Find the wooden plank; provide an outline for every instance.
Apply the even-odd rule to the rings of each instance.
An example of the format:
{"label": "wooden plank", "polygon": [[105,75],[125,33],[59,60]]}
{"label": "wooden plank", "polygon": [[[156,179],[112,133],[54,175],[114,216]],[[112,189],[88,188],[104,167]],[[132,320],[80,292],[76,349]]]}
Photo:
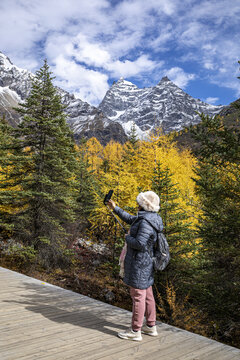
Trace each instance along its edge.
{"label": "wooden plank", "polygon": [[[41,358],[41,354],[43,354],[43,358],[50,358],[51,353],[52,355],[53,353],[56,360],[56,355],[65,353],[66,349],[68,349],[72,352],[74,348],[75,354],[79,354],[79,347],[83,345],[80,344],[79,337],[77,340],[66,343],[63,339],[60,343],[61,347],[58,346],[58,341],[50,339],[43,344],[44,352],[38,352],[43,348],[38,345],[37,341],[32,343],[28,344],[27,348],[17,347],[9,351],[3,353],[3,355],[7,355],[9,358],[9,360],[13,359],[17,351],[19,360],[22,357],[26,358],[26,354],[30,356],[30,360],[33,354],[38,354],[38,358]],[[108,338],[104,337],[104,342],[106,346],[108,344],[112,341],[112,337]],[[84,349],[87,351],[93,347],[92,343],[89,345],[84,345]],[[97,347],[99,347],[100,342],[98,337],[97,340]],[[102,335],[101,338],[102,340]]]}
{"label": "wooden plank", "polygon": [[[100,317],[104,312],[103,310],[99,311],[99,307],[95,306],[90,307],[90,306],[83,307],[80,305],[74,310],[70,312],[69,309],[62,309],[58,307],[49,306],[49,305],[36,306],[29,304],[30,308],[32,305],[32,309],[22,309],[21,313],[18,312],[21,309],[17,309],[13,312],[5,314],[1,317],[1,324],[0,329],[7,323],[10,321],[15,320],[14,323],[18,322],[25,321],[24,322],[30,318],[32,318],[32,313],[33,313],[37,314],[34,316],[40,316],[51,317],[51,320],[59,317],[59,315],[65,316],[77,314],[82,315],[82,313],[91,314],[95,314],[93,313],[99,314]],[[16,317],[16,313],[17,315],[17,320]]]}
{"label": "wooden plank", "polygon": [[[94,360],[100,358],[104,359],[108,357],[112,359],[116,354],[118,358],[122,351],[124,351],[130,348],[137,349],[133,351],[138,351],[142,346],[146,346],[147,343],[151,343],[151,349],[158,342],[156,338],[152,337],[145,337],[142,342],[137,342],[120,339],[115,335],[107,346],[103,341],[99,344],[94,344],[89,348],[83,348],[85,349],[77,354],[80,355],[90,360]],[[76,355],[76,351],[71,347],[67,352],[64,348],[64,359],[70,359]],[[172,334],[167,334],[167,337],[173,337],[174,341],[178,341]],[[53,357],[49,359],[55,359]]]}
{"label": "wooden plank", "polygon": [[169,349],[163,350],[153,351],[151,354],[151,360],[154,360],[159,359],[159,355],[161,356],[161,360],[166,360],[170,358],[175,360],[178,356],[184,355],[187,354],[192,351],[197,347],[198,343],[190,339],[187,344],[186,342],[178,344],[174,347]]}
{"label": "wooden plank", "polygon": [[[103,336],[102,333],[98,332],[95,330],[91,332],[91,334],[90,335],[89,330],[83,334],[85,335],[79,334],[81,336],[78,336],[75,331],[75,338],[71,338],[66,341],[66,338],[64,344],[60,349],[54,346],[54,342],[52,342],[52,347],[51,349],[47,349],[47,354],[46,352],[41,355],[45,358],[47,355],[47,359],[51,354],[53,354],[53,358],[55,357],[60,358],[64,353],[65,355],[65,350],[66,348],[75,349],[76,354],[79,354],[79,348],[84,348],[89,344],[97,343],[101,340]],[[35,353],[35,351],[31,351],[31,352],[27,357],[24,353],[23,358],[25,360],[30,360],[34,358],[35,357],[38,359],[42,358],[39,353],[38,348]],[[112,338],[112,335],[105,335],[105,339],[110,338]],[[20,360],[22,357],[21,355],[18,359]]]}
{"label": "wooden plank", "polygon": [[67,313],[61,312],[56,315],[55,313],[51,314],[47,314],[51,316],[44,316],[44,314],[39,317],[39,315],[33,313],[31,317],[24,319],[24,318],[17,322],[14,319],[8,323],[6,322],[5,326],[3,326],[1,330],[5,330],[9,329],[12,331],[14,330],[18,331],[22,327],[26,328],[37,322],[40,326],[43,322],[48,321],[48,323],[54,322],[63,324],[65,323],[76,324],[80,326],[85,323],[85,320],[96,320],[96,322],[108,321],[110,324],[112,320],[119,322],[117,323],[121,324],[125,324],[130,322],[130,318],[125,318],[114,316],[109,316],[105,318],[94,313],[86,312],[86,315],[79,312],[74,312],[69,314]]}
{"label": "wooden plank", "polygon": [[[151,337],[143,334],[143,338],[145,342],[144,344],[140,343],[140,346],[129,348],[129,346],[124,349],[120,352],[116,348],[114,352],[109,353],[111,354],[106,355],[98,354],[95,359],[102,359],[111,360],[114,356],[118,356],[118,360],[127,360],[131,358],[136,358],[137,355],[140,358],[146,358],[147,355],[150,358],[151,351],[155,348],[163,349],[167,349],[171,347],[176,345],[177,343],[181,343],[187,341],[188,339],[186,335],[180,334],[177,336],[173,333],[169,333],[164,336],[160,337]],[[126,340],[122,340],[123,342],[127,342]]]}
{"label": "wooden plank", "polygon": [[[110,310],[111,314],[118,313],[114,308],[108,308],[104,303],[100,305],[97,303],[90,303],[85,299],[80,302],[79,299],[77,301],[74,299],[67,301],[66,300],[62,301],[48,301],[44,300],[44,302],[39,299],[40,304],[34,300],[29,299],[25,301],[27,302],[15,300],[14,301],[10,300],[7,303],[7,313],[2,315],[3,319],[18,310],[18,307],[22,307],[24,311],[27,306],[31,307],[35,310],[40,310],[48,307],[51,308],[64,309],[68,311],[70,310],[93,311],[94,309],[100,314],[107,310]],[[11,309],[11,304],[12,302],[14,305]],[[4,306],[2,310],[4,311]]]}
{"label": "wooden plank", "polygon": [[[233,360],[236,355],[233,350],[230,349],[230,350],[224,345],[223,344],[221,348],[220,345],[218,348],[209,354],[207,354],[209,360],[220,360],[218,359],[225,360]],[[237,357],[237,359],[240,359],[240,354],[238,354]],[[204,360],[203,355],[200,359],[200,360]]]}
{"label": "wooden plank", "polygon": [[[44,321],[35,323],[35,322],[31,323],[30,326],[24,327],[22,327],[24,333],[25,333],[27,329],[28,333],[34,326],[34,324],[37,328],[36,332],[41,332],[41,329],[46,328],[51,329],[58,328],[62,329],[65,327],[70,328],[72,327],[76,329],[81,328],[79,329],[84,329],[84,331],[89,328],[94,328],[98,330],[102,329],[106,321],[102,319],[94,319],[90,320],[87,318],[83,319],[75,319],[70,323],[57,323],[53,322],[51,323]],[[9,329],[9,334],[15,337],[17,336],[17,338],[22,336],[19,336],[19,328],[18,330],[13,332],[12,329]],[[34,330],[33,329],[32,334],[34,334]]]}
{"label": "wooden plank", "polygon": [[[108,308],[99,305],[94,303],[90,304],[85,303],[75,302],[72,305],[67,302],[65,303],[58,303],[54,304],[50,303],[34,303],[34,302],[30,300],[24,303],[24,309],[21,302],[20,307],[27,312],[31,313],[31,311],[39,311],[40,313],[41,309],[44,313],[48,310],[52,310],[55,309],[59,311],[64,310],[65,312],[76,311],[84,311],[95,312],[101,315],[102,314],[108,310]],[[118,313],[111,308],[109,309],[111,314]],[[7,317],[12,314],[11,313],[4,315],[3,313],[2,318]],[[18,307],[14,305],[14,311],[18,311]]]}
{"label": "wooden plank", "polygon": [[[53,333],[50,337],[48,333],[41,337],[36,337],[27,341],[20,341],[16,343],[10,345],[8,344],[1,349],[2,353],[7,353],[9,356],[13,352],[14,354],[17,349],[18,355],[22,353],[26,354],[26,351],[32,353],[32,349],[38,349],[43,345],[46,351],[49,348],[56,347],[57,343],[60,342],[62,346],[60,350],[57,348],[60,352],[66,345],[72,346],[76,343],[79,344],[79,335],[81,335],[81,344],[94,343],[97,341],[102,339],[102,333],[95,330],[95,329],[90,332],[89,329],[83,333],[75,332],[72,331],[72,337],[67,336],[63,336],[61,329],[59,329],[58,336],[57,338]],[[113,338],[109,335],[104,338]]]}
{"label": "wooden plank", "polygon": [[[76,336],[82,336],[82,334],[89,334],[89,338],[93,333],[99,332],[101,334],[103,326],[107,323],[103,322],[97,326],[96,325],[95,323],[91,324],[92,323],[87,323],[87,330],[86,332],[86,327],[84,327],[84,325],[80,327],[76,327],[70,324],[68,326],[64,326],[57,324],[52,324],[52,326],[49,326],[45,324],[45,328],[38,327],[38,330],[34,329],[32,332],[30,327],[27,332],[24,328],[22,335],[23,333],[23,336],[19,336],[18,338],[13,337],[11,343],[13,343],[19,339],[20,337],[21,341],[24,341],[24,334],[26,339],[35,337],[38,338],[43,337],[47,335],[55,336],[55,333],[58,333],[58,335],[64,338],[70,338],[75,337],[70,334],[76,334]],[[8,338],[10,340],[13,334],[12,335],[12,332]],[[3,335],[3,339],[7,339],[6,337],[4,338],[4,333]],[[10,344],[5,342],[5,345]]]}
{"label": "wooden plank", "polygon": [[[98,333],[98,336],[96,336],[96,330],[95,333],[90,342],[92,343],[89,348],[92,350],[94,344],[97,344],[97,349],[99,346],[99,341],[101,342],[103,335],[106,339],[106,335],[101,332]],[[62,346],[61,349],[55,348],[56,349],[51,349],[51,351],[48,351],[47,355],[47,359],[50,355],[50,353],[54,353],[53,359],[56,355],[60,355],[63,353],[64,353],[64,357],[66,357],[66,351],[67,347],[66,346]],[[72,343],[70,343],[69,346],[69,350],[71,353],[72,355],[73,347],[74,349],[74,353],[75,353],[79,354],[79,347],[77,343],[77,347],[74,347]],[[83,341],[82,335],[81,337],[81,345],[84,345],[84,354],[86,350],[86,343],[89,343],[89,339],[86,340],[88,341]],[[111,339],[122,342],[122,340],[118,339],[115,335],[114,338],[111,334],[111,336],[108,336],[111,343]],[[30,359],[33,354],[31,352]],[[82,351],[80,351],[81,355],[82,353]],[[117,330],[116,333],[117,335]]]}
{"label": "wooden plank", "polygon": [[[44,356],[38,358],[43,359],[53,360],[61,358],[69,359],[75,356],[81,359],[96,359],[96,356],[101,352],[107,349],[112,349],[112,348],[121,350],[122,345],[121,339],[115,336],[106,337],[101,334],[101,338],[93,339],[91,343],[86,345],[80,342],[75,346],[72,344],[63,347],[61,352],[52,350],[47,352]],[[136,346],[136,343],[130,342],[127,346]],[[123,345],[126,346],[126,344]]]}
{"label": "wooden plank", "polygon": [[[71,325],[79,326],[83,326],[88,325],[89,327],[92,325],[96,327],[101,328],[101,324],[106,323],[106,319],[102,319],[101,317],[89,316],[88,312],[84,317],[82,314],[78,314],[78,312],[76,313],[80,316],[75,317],[75,315],[73,319],[68,315],[70,314],[66,314],[66,320],[65,317],[65,312],[64,314],[64,318],[60,317],[56,318],[57,317],[53,318],[57,321],[57,326],[63,326],[60,324],[64,323],[64,324],[68,323]],[[14,327],[10,324],[9,328],[5,326],[5,337],[10,335],[8,335],[8,333],[12,334],[19,333],[20,335],[19,329],[24,326],[24,333],[27,330],[33,333],[32,328],[35,325],[36,321],[36,315],[33,320],[27,323],[23,322],[18,323],[18,327],[14,322]],[[37,324],[39,329],[40,328],[45,325],[49,327],[55,327],[54,322],[52,322],[52,319],[50,320],[43,318],[40,320],[37,319]],[[110,319],[116,320],[116,317],[112,316],[108,316],[107,319],[112,320]],[[47,320],[49,324],[44,324]],[[120,320],[119,323],[121,322]],[[4,339],[4,334],[3,337]]]}
{"label": "wooden plank", "polygon": [[[25,329],[22,335],[17,334],[16,336],[12,333],[6,338],[3,337],[3,341],[1,341],[2,345],[1,344],[1,349],[4,350],[8,348],[17,346],[23,344],[27,344],[28,340],[31,339],[39,339],[42,337],[44,338],[46,335],[54,337],[56,334],[60,335],[65,332],[64,331],[69,333],[71,331],[74,333],[79,334],[76,336],[82,336],[82,334],[91,334],[90,329],[95,329],[96,332],[96,323],[92,324],[90,322],[89,326],[86,332],[86,328],[82,327],[81,329],[76,329],[76,327],[69,325],[68,327],[64,326],[64,327],[57,324],[53,324],[52,327],[45,323],[45,327],[40,328],[36,329],[31,332],[30,329],[27,333]],[[74,336],[71,337],[74,338]],[[37,328],[37,323],[36,326]]]}
{"label": "wooden plank", "polygon": [[[20,334],[18,333],[14,336],[14,340],[10,341],[10,343],[14,345],[18,342],[23,343],[24,341],[23,337],[26,334],[27,339],[29,336],[39,338],[43,333],[43,337],[44,336],[46,332],[45,328],[46,329],[51,332],[52,330],[55,331],[57,330],[58,332],[63,331],[66,327],[65,325],[53,323],[51,324],[44,323],[40,326],[37,322],[35,330],[32,326],[27,328],[27,332],[25,328],[24,329]],[[97,321],[94,319],[90,320],[86,318],[84,321],[81,319],[77,319],[75,323],[73,324],[68,324],[67,328],[70,329],[68,330],[74,329],[75,332],[86,333],[86,328],[87,330],[87,334],[90,329],[94,329],[98,331],[102,330],[104,326],[108,325],[109,324],[105,321],[100,319]],[[6,346],[6,339],[11,339],[12,336],[13,338],[14,333],[10,331],[10,335],[3,334],[2,338],[4,342]],[[9,342],[8,341],[7,346],[9,346]]]}
{"label": "wooden plank", "polygon": [[219,343],[215,342],[211,343],[207,343],[202,345],[202,344],[194,349],[194,350],[184,354],[185,355],[180,355],[175,359],[178,360],[189,360],[196,359],[194,360],[203,359],[209,359],[210,354],[219,349]]}
{"label": "wooden plank", "polygon": [[[70,310],[45,304],[41,306],[34,306],[34,304],[29,304],[29,309],[21,309],[21,312],[19,312],[19,309],[15,308],[14,312],[1,316],[1,324],[0,328],[6,327],[6,324],[14,322],[15,327],[19,325],[23,322],[25,323],[27,320],[32,319],[33,313],[37,319],[42,316],[49,318],[52,322],[55,318],[56,320],[60,317],[70,317],[78,315],[84,318],[86,316],[96,316],[99,318],[103,317],[104,319],[113,318],[117,313],[113,311],[108,311],[108,315],[106,317],[106,308],[100,308],[94,304],[86,306],[82,306],[79,304],[76,306],[72,307],[73,311],[68,311]],[[126,318],[130,318],[129,314],[123,315],[123,317],[121,313],[120,319]]]}

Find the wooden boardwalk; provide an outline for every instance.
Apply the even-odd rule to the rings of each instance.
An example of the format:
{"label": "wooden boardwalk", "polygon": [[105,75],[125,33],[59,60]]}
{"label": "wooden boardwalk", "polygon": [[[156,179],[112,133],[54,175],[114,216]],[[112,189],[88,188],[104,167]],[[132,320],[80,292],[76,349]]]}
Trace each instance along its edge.
{"label": "wooden boardwalk", "polygon": [[51,360],[74,359],[95,360],[99,359],[114,360],[144,359],[149,360],[235,360],[240,359],[240,350],[165,324],[158,324],[159,337],[143,336],[143,342],[135,342],[120,339],[116,336],[117,332],[129,328],[132,313],[90,298],[43,282],[0,267],[0,360],[38,360],[42,359]]}

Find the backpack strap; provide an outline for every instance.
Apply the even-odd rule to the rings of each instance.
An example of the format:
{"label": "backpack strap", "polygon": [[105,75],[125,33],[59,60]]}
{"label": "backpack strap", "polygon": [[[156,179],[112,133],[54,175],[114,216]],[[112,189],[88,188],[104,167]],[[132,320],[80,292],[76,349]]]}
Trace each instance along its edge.
{"label": "backpack strap", "polygon": [[[157,229],[156,227],[152,225],[150,221],[143,217],[140,218],[144,220],[156,231],[158,237],[158,233],[162,232],[158,230]],[[153,255],[154,255],[152,251],[151,250],[153,249],[150,249],[150,245],[147,245],[147,249],[150,256],[152,260],[153,259]],[[153,245],[153,247],[155,243],[154,241]]]}

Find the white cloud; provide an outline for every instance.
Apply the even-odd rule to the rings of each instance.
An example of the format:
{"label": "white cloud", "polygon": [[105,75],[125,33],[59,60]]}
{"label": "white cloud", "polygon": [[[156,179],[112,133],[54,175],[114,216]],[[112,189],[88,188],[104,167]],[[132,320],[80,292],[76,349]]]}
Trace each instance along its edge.
{"label": "white cloud", "polygon": [[87,69],[81,65],[76,64],[74,61],[63,57],[64,56],[60,55],[55,59],[55,65],[53,69],[54,74],[56,75],[58,79],[55,84],[65,89],[79,97],[84,101],[89,102],[94,105],[98,104],[103,98],[105,94],[109,87],[108,82],[108,76],[97,71]]}
{"label": "white cloud", "polygon": [[[164,63],[161,61],[157,62],[153,61],[146,55],[142,55],[134,60],[125,60],[121,61],[113,57],[107,49],[105,49],[105,45],[98,44],[90,41],[85,35],[79,33],[76,37],[72,38],[67,35],[61,35],[57,33],[53,33],[48,39],[45,50],[48,58],[53,65],[53,70],[59,81],[59,84],[67,90],[72,91],[84,100],[96,105],[103,98],[108,87],[107,84],[108,76],[119,78],[121,77],[140,76],[145,73],[150,72]],[[95,70],[88,69],[92,66]]]}
{"label": "white cloud", "polygon": [[[19,58],[19,53],[24,57],[29,54],[31,49],[32,57],[39,58],[39,47],[44,46],[44,43],[53,32],[57,32],[60,34],[71,32],[71,36],[75,35],[73,31],[79,31],[79,27],[85,23],[92,23],[96,34],[103,27],[107,19],[105,12],[111,4],[106,0],[97,0],[85,1],[67,0],[1,0],[0,5],[0,42],[2,51],[6,52],[11,58],[15,59]],[[72,24],[77,23],[77,30]],[[93,27],[90,32],[94,33]]]}
{"label": "white cloud", "polygon": [[147,55],[143,55],[139,57],[134,61],[128,61],[130,60],[120,61],[118,60],[114,62],[106,64],[106,68],[112,73],[112,76],[118,78],[122,76],[125,77],[129,77],[138,75],[144,72],[149,72],[156,68],[156,67],[160,65],[149,59]]}
{"label": "white cloud", "polygon": [[190,81],[195,79],[196,78],[195,74],[193,74],[185,73],[183,69],[178,67],[174,67],[169,70],[166,71],[166,74],[170,79],[172,81],[179,87],[184,89]]}
{"label": "white cloud", "polygon": [[150,40],[148,46],[152,48],[154,52],[163,51],[170,48],[169,47],[168,41],[171,41],[174,37],[174,29],[172,25],[173,24],[167,24],[160,32],[158,36],[154,37],[154,39]]}
{"label": "white cloud", "polygon": [[240,82],[236,78],[237,61],[240,56],[239,32],[240,14],[240,1],[231,2],[231,4],[226,0],[217,0],[209,1],[204,0],[197,3],[193,3],[188,12],[184,14],[184,22],[180,16],[175,28],[176,34],[176,41],[178,48],[184,50],[184,55],[181,56],[182,63],[191,62],[193,66],[199,65],[199,71],[202,79],[206,81],[217,85],[221,87],[230,88],[235,91],[236,96],[240,96]]}
{"label": "white cloud", "polygon": [[236,97],[240,97],[240,82],[237,78],[238,75],[239,77],[239,71],[237,75],[237,73],[233,74],[231,74],[232,76],[231,78],[225,77],[227,76],[221,77],[221,75],[211,78],[211,82],[216,85],[221,86],[223,83],[224,80],[224,87],[227,88],[231,89],[235,91]]}
{"label": "white cloud", "polygon": [[84,63],[89,66],[99,67],[103,67],[105,63],[110,61],[110,55],[108,51],[104,49],[104,44],[103,46],[99,43],[95,43],[88,39],[84,34],[80,33],[73,37],[65,34],[53,33],[47,40],[45,48],[45,52],[47,56],[50,60],[54,61],[54,59],[60,55],[68,56],[74,58],[78,62]]}
{"label": "white cloud", "polygon": [[208,27],[203,23],[196,21],[187,21],[185,25],[184,26],[180,25],[180,32],[178,32],[178,39],[181,44],[188,46],[199,47],[199,45],[203,44],[203,43],[212,41],[216,37],[216,33],[212,30],[212,27]]}
{"label": "white cloud", "polygon": [[214,70],[215,67],[213,63],[208,61],[207,60],[204,64],[204,68],[205,68],[209,70]]}
{"label": "white cloud", "polygon": [[113,58],[119,58],[125,56],[126,56],[134,49],[141,46],[142,38],[144,33],[142,33],[139,28],[135,31],[130,31],[127,29],[119,31],[118,29],[114,35],[114,38],[113,38],[106,43],[105,41],[104,44],[108,50],[111,54]]}
{"label": "white cloud", "polygon": [[[191,72],[198,73],[203,80],[233,89],[240,95],[240,81],[236,79],[237,61],[240,55],[239,33],[240,13],[240,1],[218,0],[120,0],[116,1],[101,0],[0,0],[0,50],[6,53],[16,65],[34,70],[41,65],[43,58],[47,56],[57,76],[57,80],[75,93],[83,94],[84,99],[96,103],[107,88],[109,77],[144,77],[148,73],[149,83],[156,75],[156,70],[163,65],[163,59],[170,69],[167,74],[178,86],[185,88],[190,81],[197,77],[192,73],[187,73],[187,66],[191,61]],[[71,69],[67,69],[66,62]]]}
{"label": "white cloud", "polygon": [[102,67],[111,60],[110,53],[106,50],[104,48],[101,44],[93,43],[87,40],[86,36],[82,34],[78,34],[74,41],[74,52],[73,52],[75,57],[77,61],[83,62],[91,66]]}
{"label": "white cloud", "polygon": [[[238,61],[240,57],[240,47],[238,41],[238,36],[232,34],[232,39],[219,39],[217,44],[215,44],[216,51],[211,60],[214,65],[213,71],[209,73],[209,79],[211,83],[216,84],[221,87],[223,86],[231,89],[235,91],[236,96],[240,96],[240,82],[237,78],[239,75],[239,70]],[[210,58],[208,54],[205,54],[206,58]]]}
{"label": "white cloud", "polygon": [[216,104],[216,102],[220,99],[217,97],[210,97],[206,98],[205,102],[211,104]]}
{"label": "white cloud", "polygon": [[235,24],[239,26],[238,18],[240,10],[240,2],[237,0],[230,3],[229,0],[203,0],[205,1],[200,1],[193,6],[191,8],[189,12],[189,17],[191,18],[203,20],[207,21],[212,20],[214,23],[214,25],[220,26],[231,23],[233,25]]}
{"label": "white cloud", "polygon": [[156,14],[160,14],[163,16],[171,16],[175,15],[176,12],[178,7],[181,6],[182,2],[181,0],[147,0],[149,1],[143,0],[124,0],[118,9],[121,8],[125,9],[124,15],[132,18],[132,16],[137,15],[142,16],[146,16],[146,14],[153,14],[153,10]]}

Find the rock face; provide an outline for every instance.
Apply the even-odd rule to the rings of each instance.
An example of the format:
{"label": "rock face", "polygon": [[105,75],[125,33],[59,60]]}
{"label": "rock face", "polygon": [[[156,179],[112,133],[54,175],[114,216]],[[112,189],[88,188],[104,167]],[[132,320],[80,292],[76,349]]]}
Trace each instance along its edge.
{"label": "rock face", "polygon": [[19,120],[19,116],[18,114],[13,108],[17,106],[21,99],[17,94],[16,92],[12,90],[8,87],[0,87],[0,116],[5,116],[5,117],[12,126],[16,126]]}
{"label": "rock face", "polygon": [[[70,94],[62,89],[58,88],[57,89],[62,98],[63,103],[67,105],[66,110],[67,116],[68,114],[67,120],[74,133],[76,140],[78,140],[83,137],[87,137],[88,138],[94,136],[104,145],[112,139],[121,143],[126,141],[127,137],[121,125],[109,119],[98,109],[79,99],[76,99],[73,94]],[[0,116],[4,114],[6,118],[12,126],[16,126],[19,121],[19,114],[12,108],[18,106],[18,102],[23,102],[29,94],[31,87],[31,81],[34,76],[31,72],[19,68],[12,64],[10,60],[5,55],[0,52]]]}
{"label": "rock face", "polygon": [[166,77],[163,77],[159,83],[155,86],[150,88],[140,89],[135,85],[130,82],[126,81],[122,78],[118,81],[109,89],[98,108],[109,118],[114,121],[121,123],[126,133],[128,133],[133,122],[135,122],[139,135],[142,136],[160,125],[164,132],[176,131],[180,130],[184,127],[193,124],[198,123],[200,119],[196,112],[202,112],[209,115],[216,115],[224,106],[215,106],[205,103],[198,99],[193,98],[178,87]]}
{"label": "rock face", "polygon": [[17,112],[12,108],[17,106],[19,102],[23,101],[28,95],[30,90],[32,74],[26,70],[21,69],[15,66],[11,63],[10,59],[0,52],[0,115],[5,115],[6,118],[12,126],[16,126],[19,120],[19,116]]}
{"label": "rock face", "polygon": [[0,52],[0,86],[3,87],[8,87],[10,90],[15,91],[18,96],[22,99],[26,98],[30,91],[31,79],[35,76],[30,72],[26,70],[22,69],[21,69],[13,65],[9,58]]}

